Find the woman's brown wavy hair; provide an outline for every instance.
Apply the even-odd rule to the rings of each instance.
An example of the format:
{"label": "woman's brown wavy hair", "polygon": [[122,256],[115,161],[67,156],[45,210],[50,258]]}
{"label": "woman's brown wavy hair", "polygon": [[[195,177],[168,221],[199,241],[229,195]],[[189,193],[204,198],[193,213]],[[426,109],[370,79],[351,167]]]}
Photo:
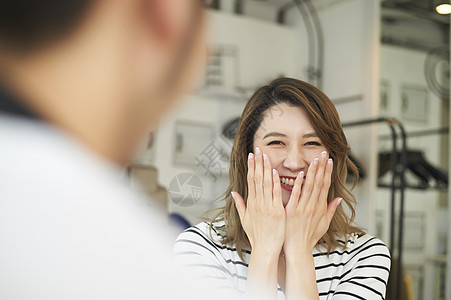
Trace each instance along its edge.
{"label": "woman's brown wavy hair", "polygon": [[[218,228],[224,245],[235,245],[238,255],[244,260],[243,255],[244,251],[250,248],[249,241],[240,221],[238,213],[230,193],[235,191],[241,194],[246,201],[248,193],[247,186],[247,159],[248,153],[253,152],[253,144],[254,136],[263,119],[264,112],[276,105],[282,103],[303,109],[307,114],[314,129],[334,162],[334,166],[328,198],[328,202],[339,196],[343,198],[342,204],[338,207],[327,232],[319,242],[326,247],[328,253],[339,247],[344,247],[336,239],[345,239],[349,233],[364,233],[361,229],[352,225],[355,215],[355,198],[345,185],[349,168],[355,175],[354,187],[358,179],[358,170],[352,161],[347,156],[349,149],[345,135],[343,131],[339,117],[334,105],[326,95],[315,87],[305,82],[291,78],[279,78],[259,88],[250,99],[244,109],[239,123],[230,158],[229,185],[224,197],[225,204],[210,221],[210,231],[213,223],[223,221],[225,226]],[[344,211],[343,204],[348,206],[349,215]]]}

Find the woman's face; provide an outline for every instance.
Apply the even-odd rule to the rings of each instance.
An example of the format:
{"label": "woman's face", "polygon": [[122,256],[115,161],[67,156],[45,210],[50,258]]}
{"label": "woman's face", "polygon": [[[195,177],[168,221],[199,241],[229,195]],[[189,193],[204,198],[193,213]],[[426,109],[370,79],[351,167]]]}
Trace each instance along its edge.
{"label": "woman's face", "polygon": [[259,147],[263,153],[268,155],[273,168],[277,170],[281,178],[282,198],[284,206],[286,206],[290,197],[293,183],[297,175],[302,171],[306,174],[310,164],[315,158],[319,158],[322,152],[327,150],[313,128],[307,115],[302,108],[290,106],[284,103],[281,103],[272,107],[265,112],[260,126],[254,136],[254,148]]}

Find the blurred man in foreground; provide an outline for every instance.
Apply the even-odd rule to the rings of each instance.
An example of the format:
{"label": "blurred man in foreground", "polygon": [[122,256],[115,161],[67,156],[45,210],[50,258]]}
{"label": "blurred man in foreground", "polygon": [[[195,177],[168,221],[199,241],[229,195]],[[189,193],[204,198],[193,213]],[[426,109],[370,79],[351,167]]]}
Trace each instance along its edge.
{"label": "blurred man in foreground", "polygon": [[142,139],[177,100],[194,86],[201,73],[205,58],[205,49],[201,0],[3,0],[0,7],[0,299],[164,299],[170,297],[167,257],[170,253],[171,241],[167,242],[162,216],[139,196],[131,193],[122,181],[121,168],[133,155]]}

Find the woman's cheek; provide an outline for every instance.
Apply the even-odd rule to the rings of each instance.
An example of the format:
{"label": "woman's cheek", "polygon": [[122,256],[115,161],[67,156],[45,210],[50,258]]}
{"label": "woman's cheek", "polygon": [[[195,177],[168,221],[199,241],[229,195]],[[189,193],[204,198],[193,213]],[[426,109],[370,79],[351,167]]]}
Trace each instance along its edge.
{"label": "woman's cheek", "polygon": [[321,149],[317,149],[309,151],[308,152],[305,156],[307,161],[309,165],[312,163],[315,158],[320,158],[323,151],[325,151],[325,148]]}
{"label": "woman's cheek", "polygon": [[[269,157],[271,164],[272,167],[274,168],[280,164],[283,160],[283,155],[282,151],[274,149],[269,149],[269,148],[263,150]],[[264,151],[266,150],[266,152]]]}

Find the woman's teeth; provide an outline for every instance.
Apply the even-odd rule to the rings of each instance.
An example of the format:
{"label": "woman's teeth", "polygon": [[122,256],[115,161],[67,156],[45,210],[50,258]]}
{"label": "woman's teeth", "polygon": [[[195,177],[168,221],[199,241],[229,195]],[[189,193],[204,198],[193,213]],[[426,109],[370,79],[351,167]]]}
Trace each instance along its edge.
{"label": "woman's teeth", "polygon": [[287,178],[283,177],[281,179],[281,183],[288,186],[294,186],[294,180],[292,179]]}

